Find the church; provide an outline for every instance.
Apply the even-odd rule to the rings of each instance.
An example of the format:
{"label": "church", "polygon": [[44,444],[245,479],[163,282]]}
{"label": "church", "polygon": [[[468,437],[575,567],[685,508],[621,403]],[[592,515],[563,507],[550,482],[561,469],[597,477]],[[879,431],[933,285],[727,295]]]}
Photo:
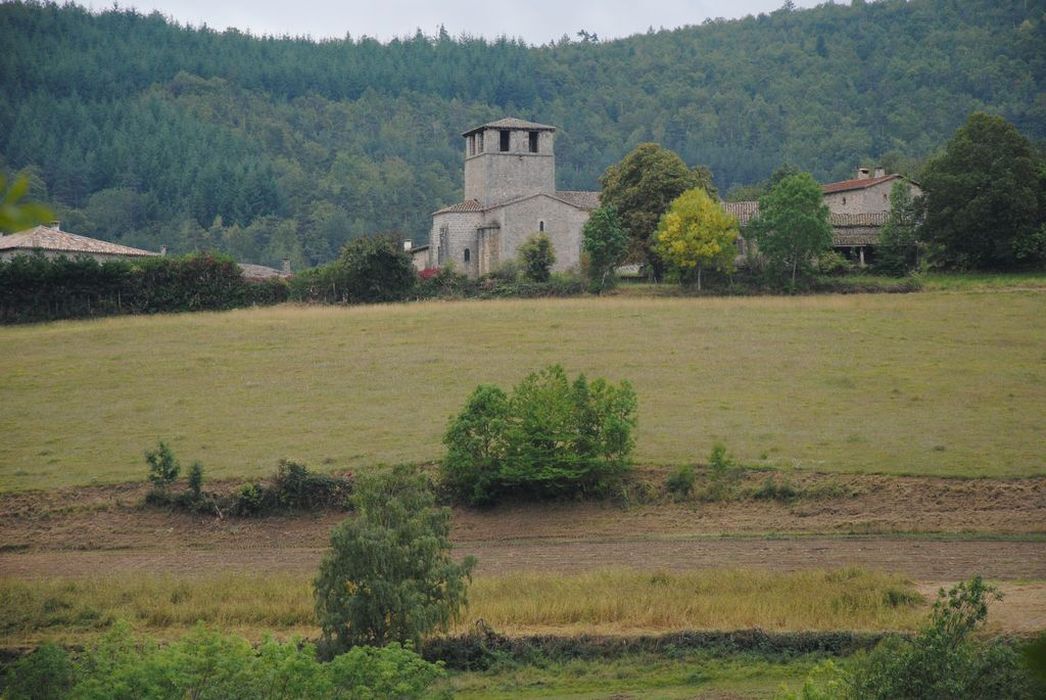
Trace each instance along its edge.
{"label": "church", "polygon": [[555,127],[514,118],[506,118],[473,128],[464,133],[464,201],[434,212],[428,245],[412,250],[416,267],[440,268],[449,265],[470,277],[477,277],[495,270],[502,262],[514,259],[520,245],[536,233],[546,233],[554,246],[556,258],[554,271],[579,267],[581,252],[581,230],[599,201],[599,192],[562,191],[556,190],[554,142]]}

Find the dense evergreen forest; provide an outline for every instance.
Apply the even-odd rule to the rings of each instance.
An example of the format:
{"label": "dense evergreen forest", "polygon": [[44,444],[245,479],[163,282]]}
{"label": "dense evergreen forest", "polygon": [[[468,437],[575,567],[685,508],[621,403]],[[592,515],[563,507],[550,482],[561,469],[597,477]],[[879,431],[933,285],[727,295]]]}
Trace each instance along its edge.
{"label": "dense evergreen forest", "polygon": [[268,37],[182,26],[161,16],[117,9],[94,14],[78,6],[18,2],[0,3],[0,171],[28,173],[33,197],[53,205],[67,230],[154,249],[164,242],[177,252],[217,247],[244,261],[274,263],[289,257],[296,267],[328,261],[350,237],[393,231],[416,240],[427,238],[430,211],[461,198],[463,129],[509,114],[556,125],[559,187],[595,190],[601,172],[642,141],[657,141],[678,152],[689,164],[709,165],[720,191],[761,180],[786,161],[824,180],[846,178],[860,162],[910,168],[940,147],[973,110],[999,113],[1035,141],[1046,137],[1046,2],[1039,0],[856,0],[851,4],[770,13],[599,43],[588,36],[533,48],[518,40],[418,35],[384,44],[365,37],[331,41]]}

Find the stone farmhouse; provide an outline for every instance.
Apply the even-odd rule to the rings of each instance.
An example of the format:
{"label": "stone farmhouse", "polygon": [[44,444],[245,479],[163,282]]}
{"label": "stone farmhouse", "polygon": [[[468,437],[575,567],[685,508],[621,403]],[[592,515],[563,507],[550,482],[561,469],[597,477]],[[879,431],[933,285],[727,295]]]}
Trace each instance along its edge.
{"label": "stone farmhouse", "polygon": [[556,127],[513,118],[506,118],[473,128],[464,133],[464,201],[434,212],[428,245],[414,247],[411,252],[416,268],[435,268],[449,265],[473,278],[495,270],[501,262],[515,258],[519,246],[534,234],[543,232],[549,236],[556,254],[555,271],[579,266],[581,251],[581,230],[599,201],[599,192],[562,191],[556,190],[554,142]]}
{"label": "stone farmhouse", "polygon": [[[878,244],[880,231],[886,221],[890,208],[889,195],[895,181],[901,180],[907,183],[914,197],[922,192],[917,184],[896,174],[886,174],[882,167],[874,170],[859,168],[854,179],[821,185],[824,201],[829,209],[829,218],[833,231],[833,248],[863,266],[873,253]],[[723,202],[724,208],[738,218],[743,233],[748,223],[758,212],[758,202],[753,201]],[[743,238],[739,242],[742,254],[747,243]]]}
{"label": "stone farmhouse", "polygon": [[58,221],[46,226],[41,225],[28,230],[0,237],[0,261],[11,259],[20,255],[40,254],[48,258],[67,257],[89,257],[101,262],[152,257],[161,254],[78,235],[61,230]]}

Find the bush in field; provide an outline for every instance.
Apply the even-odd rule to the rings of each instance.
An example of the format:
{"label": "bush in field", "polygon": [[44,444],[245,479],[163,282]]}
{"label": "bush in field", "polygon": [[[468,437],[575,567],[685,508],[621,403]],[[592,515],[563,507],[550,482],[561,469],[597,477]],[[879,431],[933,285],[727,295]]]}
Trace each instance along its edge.
{"label": "bush in field", "polygon": [[47,643],[13,664],[5,674],[3,686],[3,697],[13,700],[47,700],[66,697],[74,681],[74,669],[72,663],[64,649],[53,643]]}
{"label": "bush in field", "polygon": [[357,647],[325,664],[318,662],[314,646],[293,640],[284,644],[269,638],[255,649],[245,640],[197,627],[184,638],[165,647],[132,637],[127,623],[119,623],[97,646],[86,651],[75,667],[64,650],[48,644],[16,663],[7,674],[4,697],[12,700],[72,697],[86,699],[136,700],[140,698],[322,698],[413,698],[422,696],[431,684],[445,674],[440,666],[426,662],[415,652],[394,644],[384,648]]}
{"label": "bush in field", "polygon": [[889,637],[866,656],[857,658],[850,669],[821,669],[820,678],[810,678],[799,693],[788,697],[810,700],[826,697],[868,700],[900,698],[970,698],[1017,699],[1041,697],[1046,689],[1024,666],[1020,654],[1013,644],[1003,640],[979,640],[972,634],[982,626],[987,616],[989,601],[1002,598],[997,590],[976,577],[939,593],[927,625],[912,639]]}
{"label": "bush in field", "polygon": [[170,486],[177,478],[180,471],[180,466],[171,449],[165,442],[160,441],[156,449],[145,451],[145,458],[149,466],[148,478],[157,493],[166,494]]}
{"label": "bush in field", "polygon": [[399,466],[388,472],[362,476],[351,501],[358,513],[335,528],[331,535],[331,546],[322,563],[315,582],[316,610],[321,626],[325,651],[337,653],[358,645],[382,646],[391,642],[412,642],[418,646],[423,636],[435,629],[445,629],[467,603],[466,589],[475,560],[468,556],[460,565],[451,558],[450,509],[436,507],[433,493],[426,477],[410,466]]}
{"label": "bush in field", "polygon": [[509,493],[545,497],[605,491],[629,468],[635,424],[636,397],[628,381],[615,387],[600,378],[590,383],[582,375],[570,383],[562,367],[554,365],[526,377],[509,395],[496,386],[481,385],[474,391],[461,413],[452,419],[443,440],[449,450],[441,468],[444,484],[459,498],[473,504],[490,503]]}
{"label": "bush in field", "polygon": [[695,468],[691,465],[685,465],[679,467],[670,474],[666,481],[666,486],[669,492],[677,499],[683,499],[688,497],[692,494],[696,477]]}
{"label": "bush in field", "polygon": [[333,265],[333,280],[343,289],[348,301],[354,303],[364,303],[402,300],[407,296],[415,284],[416,274],[409,254],[404,251],[397,240],[389,235],[359,238],[349,243],[343,248],[337,261]]}

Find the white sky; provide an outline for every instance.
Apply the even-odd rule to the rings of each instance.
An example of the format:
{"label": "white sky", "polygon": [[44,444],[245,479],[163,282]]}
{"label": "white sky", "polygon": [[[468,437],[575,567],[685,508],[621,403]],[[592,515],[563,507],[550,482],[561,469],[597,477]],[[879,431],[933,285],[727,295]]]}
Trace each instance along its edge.
{"label": "white sky", "polygon": [[[708,17],[736,18],[780,8],[785,0],[496,0],[487,3],[480,0],[373,0],[369,2],[347,0],[124,0],[119,7],[134,7],[146,15],[155,10],[184,24],[206,25],[219,31],[231,26],[258,35],[308,35],[314,38],[343,38],[348,32],[355,38],[365,35],[383,40],[412,35],[419,28],[428,35],[436,34],[441,22],[452,36],[467,34],[492,38],[502,35],[521,37],[531,44],[543,44],[567,34],[574,39],[579,29],[597,33],[602,40],[646,32],[649,27],[670,29],[689,24],[699,24]],[[112,0],[86,0],[85,5],[94,11],[112,8]],[[797,7],[811,7],[830,0],[794,0]]]}

